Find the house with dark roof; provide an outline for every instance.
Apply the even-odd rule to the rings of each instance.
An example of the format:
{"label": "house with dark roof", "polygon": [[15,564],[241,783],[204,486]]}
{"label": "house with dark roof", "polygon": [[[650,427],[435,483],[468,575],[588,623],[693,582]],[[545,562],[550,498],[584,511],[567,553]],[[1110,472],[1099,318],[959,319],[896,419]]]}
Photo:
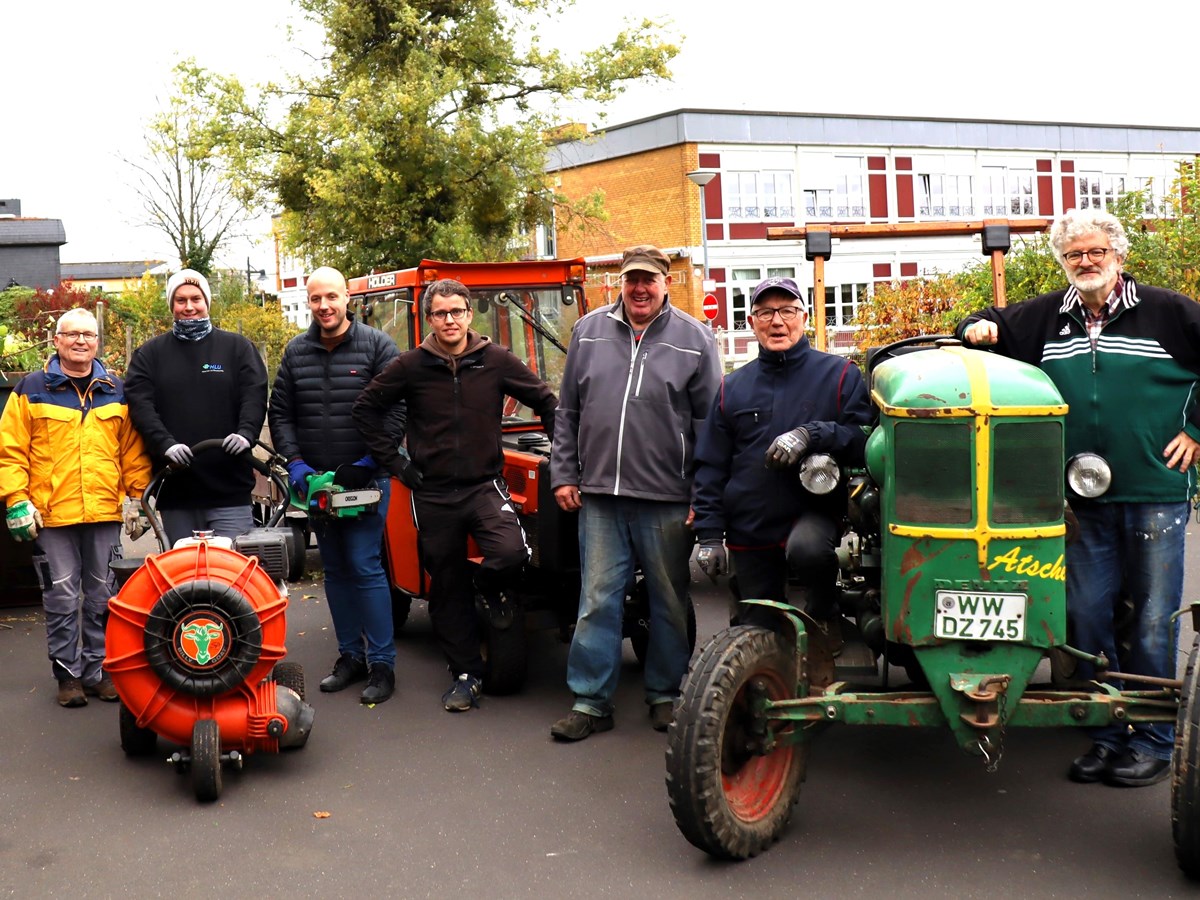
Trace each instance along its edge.
{"label": "house with dark roof", "polygon": [[118,293],[134,287],[144,275],[167,277],[168,271],[168,262],[161,260],[136,260],[128,261],[67,263],[61,264],[61,276],[63,281],[71,281],[76,288],[107,293]]}
{"label": "house with dark roof", "polygon": [[0,290],[16,286],[55,288],[61,281],[60,247],[66,243],[65,230],[61,220],[22,217],[19,199],[0,199]]}

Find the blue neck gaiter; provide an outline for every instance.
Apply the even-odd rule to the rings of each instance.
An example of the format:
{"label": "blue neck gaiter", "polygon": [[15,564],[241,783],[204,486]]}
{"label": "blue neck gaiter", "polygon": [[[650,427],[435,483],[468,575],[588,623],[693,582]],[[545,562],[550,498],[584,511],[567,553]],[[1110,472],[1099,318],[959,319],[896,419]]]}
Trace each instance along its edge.
{"label": "blue neck gaiter", "polygon": [[173,326],[173,334],[178,339],[188,341],[199,341],[208,335],[212,329],[211,318],[204,318],[175,320]]}

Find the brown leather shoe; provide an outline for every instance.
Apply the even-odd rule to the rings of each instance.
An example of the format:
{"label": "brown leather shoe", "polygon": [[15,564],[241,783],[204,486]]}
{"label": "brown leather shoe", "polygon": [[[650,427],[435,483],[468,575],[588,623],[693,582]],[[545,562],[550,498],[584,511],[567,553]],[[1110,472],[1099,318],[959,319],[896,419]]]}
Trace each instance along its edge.
{"label": "brown leather shoe", "polygon": [[83,685],[83,691],[88,696],[93,696],[104,702],[116,702],[119,698],[114,685],[110,677],[106,673],[95,683],[90,685],[86,684]]}
{"label": "brown leather shoe", "polygon": [[81,680],[73,677],[60,680],[57,695],[57,702],[64,707],[84,707],[88,703]]}

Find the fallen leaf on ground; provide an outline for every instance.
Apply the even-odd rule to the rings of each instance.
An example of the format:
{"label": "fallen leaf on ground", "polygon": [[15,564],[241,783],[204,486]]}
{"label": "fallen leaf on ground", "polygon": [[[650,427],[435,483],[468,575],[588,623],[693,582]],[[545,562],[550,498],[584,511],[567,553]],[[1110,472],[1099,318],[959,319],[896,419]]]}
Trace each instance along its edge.
{"label": "fallen leaf on ground", "polygon": [[312,815],[316,818],[329,818],[331,815],[331,813],[327,811],[315,811]]}

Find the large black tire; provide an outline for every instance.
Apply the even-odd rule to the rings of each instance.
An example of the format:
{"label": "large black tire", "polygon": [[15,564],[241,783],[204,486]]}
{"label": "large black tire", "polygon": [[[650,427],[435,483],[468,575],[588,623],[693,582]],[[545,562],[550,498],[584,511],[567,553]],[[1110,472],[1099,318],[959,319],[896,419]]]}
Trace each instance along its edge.
{"label": "large black tire", "polygon": [[719,633],[705,646],[690,669],[669,731],[666,758],[668,795],[677,826],[690,843],[713,856],[728,859],[743,859],[757,855],[778,839],[788,822],[806,772],[807,745],[782,743],[768,755],[756,754],[746,746],[753,740],[749,730],[752,718],[747,689],[757,684],[772,701],[794,697],[795,656],[789,642],[777,633],[755,626],[738,626]]}
{"label": "large black tire", "polygon": [[291,689],[299,696],[302,701],[306,700],[306,687],[303,667],[300,663],[284,661],[276,664],[272,671],[272,678],[276,683]]}
{"label": "large black tire", "polygon": [[399,637],[411,613],[412,597],[392,585],[391,589],[391,597],[393,621],[393,637]]}
{"label": "large black tire", "polygon": [[484,660],[483,690],[492,695],[506,695],[518,692],[525,686],[528,667],[528,641],[523,610],[518,605],[514,612],[514,619],[509,627],[502,629],[495,628],[485,616],[481,617],[481,626],[483,637],[481,650]]}
{"label": "large black tire", "polygon": [[[635,595],[635,601],[627,608],[624,629],[630,640],[638,665],[644,667],[649,643],[649,602],[645,595],[644,582],[640,581],[634,591],[642,593],[640,598]],[[687,635],[689,655],[694,652],[697,638],[697,627],[695,606],[689,594],[687,601]]]}
{"label": "large black tire", "polygon": [[303,577],[305,572],[308,543],[309,542],[308,533],[304,522],[294,518],[284,520],[290,525],[290,538],[288,542],[289,563],[286,577],[289,582],[299,582]]}
{"label": "large black tire", "polygon": [[[150,667],[167,686],[193,696],[207,697],[230,691],[242,684],[256,666],[262,650],[262,626],[256,610],[243,593],[233,586],[204,578],[171,587],[160,597],[151,610],[144,628],[144,647]],[[218,651],[209,658],[192,659],[184,655],[176,634],[191,623],[212,622],[221,640]]]}
{"label": "large black tire", "polygon": [[215,719],[204,719],[196,722],[193,729],[190,767],[193,787],[197,800],[203,802],[212,802],[218,799],[222,788],[219,726]]}
{"label": "large black tire", "polygon": [[157,743],[157,734],[151,729],[139,727],[136,723],[136,716],[121,702],[119,712],[119,720],[120,740],[122,749],[126,755],[132,757],[149,756],[155,752]]}
{"label": "large black tire", "polygon": [[1172,760],[1171,799],[1172,831],[1178,865],[1190,879],[1200,879],[1200,670],[1200,636],[1194,638],[1183,680],[1176,723],[1175,742]]}

